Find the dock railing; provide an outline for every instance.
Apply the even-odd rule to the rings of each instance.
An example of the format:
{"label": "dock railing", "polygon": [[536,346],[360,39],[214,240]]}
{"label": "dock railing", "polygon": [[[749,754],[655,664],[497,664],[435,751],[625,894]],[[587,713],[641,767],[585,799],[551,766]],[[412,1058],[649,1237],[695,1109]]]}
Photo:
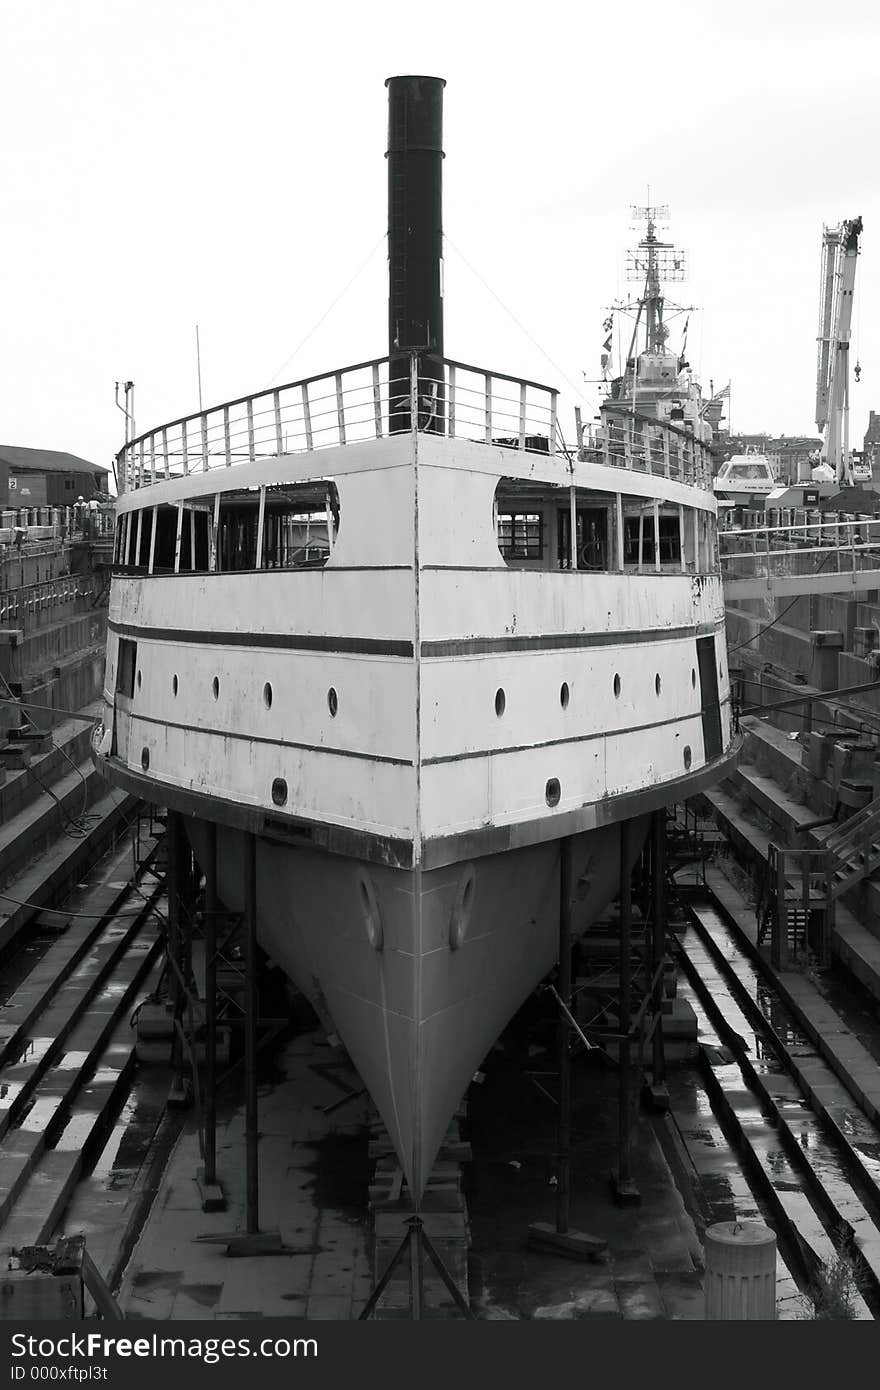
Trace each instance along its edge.
{"label": "dock railing", "polygon": [[[573,461],[559,431],[557,390],[546,385],[426,353],[402,354],[368,361],[241,397],[167,423],[130,440],[116,456],[120,491],[145,487],[161,481],[253,460],[373,440],[412,429],[563,458],[566,467]],[[578,455],[591,461],[711,486],[709,450],[685,431],[645,419],[617,422],[608,416],[605,427],[587,440]]]}
{"label": "dock railing", "polygon": [[719,539],[722,579],[728,582],[745,579],[766,579],[768,583],[779,577],[846,575],[850,577],[863,572],[880,570],[880,518],[854,514],[834,514],[833,519],[807,520],[780,526],[719,529]]}

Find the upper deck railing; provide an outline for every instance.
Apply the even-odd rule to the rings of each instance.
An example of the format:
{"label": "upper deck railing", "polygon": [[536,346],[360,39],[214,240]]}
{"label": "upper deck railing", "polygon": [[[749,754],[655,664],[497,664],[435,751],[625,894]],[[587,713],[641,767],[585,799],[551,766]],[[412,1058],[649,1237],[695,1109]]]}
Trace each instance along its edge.
{"label": "upper deck railing", "polygon": [[708,490],[712,489],[713,467],[711,448],[706,442],[696,439],[691,430],[640,412],[611,407],[607,407],[603,412],[600,428],[584,433],[579,450],[579,457],[635,471],[674,479]]}
{"label": "upper deck railing", "polygon": [[[571,459],[558,426],[558,392],[549,386],[428,354],[380,358],[229,401],[176,420],[141,435],[126,444],[117,456],[120,491],[247,461],[355,443],[415,429],[452,438],[463,438]],[[608,415],[606,428],[584,440],[577,455],[600,463],[675,478],[705,487],[712,486],[708,449],[684,431],[636,416],[618,421]]]}

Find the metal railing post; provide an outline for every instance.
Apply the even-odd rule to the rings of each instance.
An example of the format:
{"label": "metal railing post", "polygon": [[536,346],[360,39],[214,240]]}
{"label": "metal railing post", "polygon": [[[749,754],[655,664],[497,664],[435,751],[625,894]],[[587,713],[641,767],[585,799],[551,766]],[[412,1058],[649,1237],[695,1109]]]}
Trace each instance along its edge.
{"label": "metal railing post", "polygon": [[487,372],[484,376],[484,435],[486,443],[491,443],[492,435],[492,396],[491,377]]}
{"label": "metal railing post", "polygon": [[273,404],[275,431],[276,451],[279,456],[283,453],[283,441],[281,420],[280,391],[277,389],[273,391]]}
{"label": "metal railing post", "polygon": [[418,432],[418,407],[419,361],[417,353],[412,353],[410,357],[410,380],[409,387],[411,428],[413,432]]}
{"label": "metal railing post", "polygon": [[246,404],[248,447],[248,454],[249,460],[253,461],[256,457],[253,413],[253,398],[249,398]]}
{"label": "metal railing post", "polygon": [[374,362],[372,365],[372,381],[375,433],[376,438],[381,438],[383,433],[382,427],[381,396],[379,372],[378,363]]}
{"label": "metal railing post", "polygon": [[337,420],[339,439],[339,443],[344,445],[346,442],[344,403],[342,384],[342,375],[340,371],[335,374],[335,385]]}
{"label": "metal railing post", "polygon": [[304,382],[301,387],[301,391],[304,425],[306,437],[306,447],[310,452],[314,446],[313,439],[310,404],[308,393],[308,383]]}

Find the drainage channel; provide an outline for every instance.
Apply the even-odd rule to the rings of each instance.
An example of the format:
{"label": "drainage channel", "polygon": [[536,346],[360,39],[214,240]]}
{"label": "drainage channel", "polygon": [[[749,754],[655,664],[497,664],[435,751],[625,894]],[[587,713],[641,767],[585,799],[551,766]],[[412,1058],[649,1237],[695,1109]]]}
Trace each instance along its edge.
{"label": "drainage channel", "polygon": [[58,921],[63,930],[9,996],[0,1013],[0,1248],[10,1250],[50,1241],[79,1182],[102,1147],[130,1093],[134,1054],[129,1018],[133,1008],[158,983],[162,937],[156,923],[164,900],[164,885],[154,872],[154,841],[132,882],[103,878],[77,901],[76,912],[60,913]]}
{"label": "drainage channel", "polygon": [[744,1151],[756,1187],[790,1246],[797,1251],[808,1276],[833,1265],[839,1254],[852,1264],[863,1298],[875,1316],[880,1312],[880,1135],[841,1086],[750,958],[745,955],[721,913],[709,903],[691,906],[691,921],[679,938],[681,960],[700,1008],[729,1052],[705,1067],[709,1097]]}

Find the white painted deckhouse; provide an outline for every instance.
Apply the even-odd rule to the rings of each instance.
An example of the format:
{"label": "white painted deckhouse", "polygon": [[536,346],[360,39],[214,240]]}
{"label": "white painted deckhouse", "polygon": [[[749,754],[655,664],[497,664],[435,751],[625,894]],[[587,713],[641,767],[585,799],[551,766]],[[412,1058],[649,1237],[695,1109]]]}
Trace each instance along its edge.
{"label": "white painted deckhouse", "polygon": [[[474,1072],[512,1014],[556,961],[562,842],[571,846],[574,929],[582,930],[614,897],[619,875],[619,821],[633,821],[632,853],[639,853],[651,811],[723,775],[731,756],[731,717],[709,446],[670,422],[608,415],[575,458],[559,446],[554,389],[447,359],[438,315],[412,313],[402,330],[392,248],[392,353],[385,357],[205,410],[129,441],[119,455],[119,503],[102,723],[95,734],[94,759],[109,781],[181,813],[198,859],[212,822],[217,828],[218,893],[230,912],[242,911],[245,846],[255,853],[257,930],[262,946],[333,1022],[388,1126],[417,1201],[449,1120]],[[431,118],[436,138],[401,154],[397,165],[439,155],[439,79],[392,78],[392,155],[395,148],[395,83],[412,131]],[[399,168],[389,165],[392,240]]]}

